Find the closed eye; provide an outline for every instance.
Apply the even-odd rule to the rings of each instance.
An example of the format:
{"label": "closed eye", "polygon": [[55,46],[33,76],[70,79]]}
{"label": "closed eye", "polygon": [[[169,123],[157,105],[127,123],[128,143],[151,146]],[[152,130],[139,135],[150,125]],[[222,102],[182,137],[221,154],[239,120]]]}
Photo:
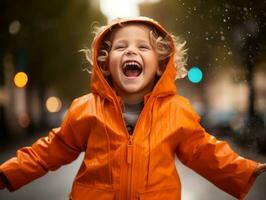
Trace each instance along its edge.
{"label": "closed eye", "polygon": [[149,50],[150,48],[150,46],[148,45],[141,45],[140,44],[139,49],[144,50]]}
{"label": "closed eye", "polygon": [[122,50],[126,47],[123,45],[117,45],[116,47],[115,45],[113,49],[116,50]]}

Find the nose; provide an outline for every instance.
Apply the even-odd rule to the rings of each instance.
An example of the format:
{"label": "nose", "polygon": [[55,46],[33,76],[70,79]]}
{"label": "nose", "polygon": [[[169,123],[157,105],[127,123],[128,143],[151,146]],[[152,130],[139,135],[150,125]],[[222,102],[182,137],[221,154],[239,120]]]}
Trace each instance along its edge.
{"label": "nose", "polygon": [[125,52],[126,55],[129,55],[136,54],[136,49],[132,47],[129,47]]}

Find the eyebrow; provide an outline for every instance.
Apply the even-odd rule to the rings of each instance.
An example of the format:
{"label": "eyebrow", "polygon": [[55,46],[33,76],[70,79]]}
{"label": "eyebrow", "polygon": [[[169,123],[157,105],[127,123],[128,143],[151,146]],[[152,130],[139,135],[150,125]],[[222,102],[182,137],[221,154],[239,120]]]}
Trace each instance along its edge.
{"label": "eyebrow", "polygon": [[[117,39],[119,40],[114,40],[113,42],[119,43],[123,43],[128,41],[124,39]],[[141,43],[142,42],[150,43],[150,41],[148,40],[142,39],[139,39],[136,41]]]}

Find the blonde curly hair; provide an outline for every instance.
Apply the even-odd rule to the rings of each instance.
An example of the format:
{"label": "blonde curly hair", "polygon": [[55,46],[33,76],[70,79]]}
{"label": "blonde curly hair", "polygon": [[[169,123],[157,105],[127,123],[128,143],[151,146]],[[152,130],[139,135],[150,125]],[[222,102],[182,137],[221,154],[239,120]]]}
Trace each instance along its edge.
{"label": "blonde curly hair", "polygon": [[[165,36],[154,27],[152,25],[136,22],[127,22],[125,23],[118,23],[118,25],[110,28],[109,30],[102,40],[99,47],[97,54],[98,55],[97,60],[99,66],[103,74],[106,76],[109,74],[108,71],[107,61],[109,52],[112,46],[112,37],[116,31],[118,29],[130,23],[141,24],[148,27],[150,30],[150,41],[152,46],[157,52],[159,56],[159,62],[160,70],[163,72],[170,57],[174,54],[174,65],[177,73],[176,79],[184,78],[187,74],[186,65],[187,59],[186,54],[187,56],[187,50],[185,47],[186,42],[181,40],[180,38],[169,33]],[[108,25],[105,26],[95,27],[93,32],[95,36],[93,40],[92,44],[93,45],[100,34],[107,29],[108,29]],[[93,62],[92,55],[94,54],[93,50],[86,49],[79,50],[84,53],[87,61],[93,66]]]}

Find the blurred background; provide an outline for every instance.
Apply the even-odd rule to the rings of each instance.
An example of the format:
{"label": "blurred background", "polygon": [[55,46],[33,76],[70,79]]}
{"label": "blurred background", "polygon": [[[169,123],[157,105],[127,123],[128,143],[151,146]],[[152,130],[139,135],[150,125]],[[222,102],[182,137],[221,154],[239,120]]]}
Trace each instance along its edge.
{"label": "blurred background", "polygon": [[[86,70],[90,67],[79,50],[85,47],[90,47],[93,36],[92,31],[95,25],[103,25],[115,17],[134,16],[142,15],[154,18],[174,34],[185,40],[188,51],[188,61],[187,68],[189,72],[187,77],[176,82],[179,93],[189,98],[200,116],[203,124],[209,132],[232,143],[239,151],[260,159],[265,160],[266,144],[266,0],[249,0],[236,1],[222,0],[218,1],[186,0],[61,0],[54,1],[12,0],[1,0],[0,5],[0,152],[1,162],[14,154],[17,147],[28,145],[38,137],[46,135],[48,130],[59,125],[68,107],[73,99],[90,92],[90,77]],[[251,199],[261,199],[257,197]]]}

